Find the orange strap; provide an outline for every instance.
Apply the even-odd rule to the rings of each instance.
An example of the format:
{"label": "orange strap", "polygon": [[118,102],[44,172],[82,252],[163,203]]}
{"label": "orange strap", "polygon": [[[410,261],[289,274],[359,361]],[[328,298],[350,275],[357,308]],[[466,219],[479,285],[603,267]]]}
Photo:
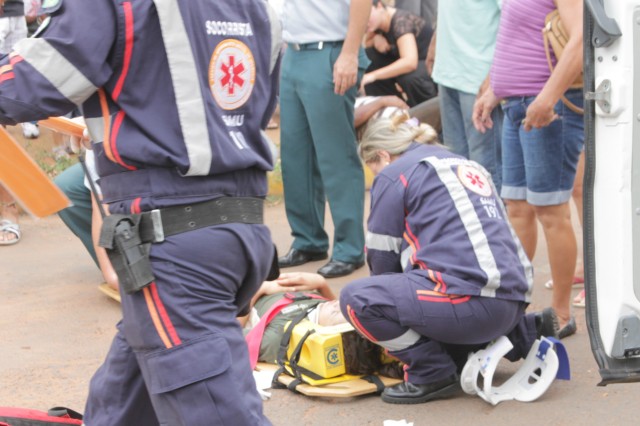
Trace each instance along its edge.
{"label": "orange strap", "polygon": [[[552,48],[548,33],[552,30],[546,26],[542,30],[544,48],[549,68],[552,73],[554,71],[554,67],[551,59],[550,52]],[[562,102],[572,111],[578,114],[584,114],[584,109],[577,106],[567,99],[563,94],[561,97]]]}

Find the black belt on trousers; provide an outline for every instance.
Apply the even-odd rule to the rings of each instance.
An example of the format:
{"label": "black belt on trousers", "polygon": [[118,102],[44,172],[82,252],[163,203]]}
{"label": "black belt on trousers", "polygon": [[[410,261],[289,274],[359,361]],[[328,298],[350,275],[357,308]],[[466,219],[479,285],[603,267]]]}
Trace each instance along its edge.
{"label": "black belt on trousers", "polygon": [[141,220],[139,226],[139,234],[142,243],[156,243],[164,241],[165,237],[206,227],[228,223],[263,224],[263,214],[264,200],[259,198],[237,197],[222,197],[209,201],[186,205],[174,206],[141,213]]}
{"label": "black belt on trousers", "polygon": [[336,47],[343,45],[343,41],[319,41],[321,42],[305,43],[287,43],[289,47],[290,47],[294,50],[298,51],[305,50],[323,50],[323,48]]}

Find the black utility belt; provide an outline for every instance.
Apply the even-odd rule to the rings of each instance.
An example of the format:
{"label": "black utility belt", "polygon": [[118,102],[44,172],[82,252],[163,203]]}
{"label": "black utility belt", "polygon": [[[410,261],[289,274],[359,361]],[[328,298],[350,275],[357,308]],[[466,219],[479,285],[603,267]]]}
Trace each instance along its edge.
{"label": "black utility belt", "polygon": [[98,245],[105,248],[118,277],[121,288],[127,293],[135,293],[155,280],[149,258],[151,244],[164,241],[166,237],[206,227],[229,223],[262,224],[264,200],[256,198],[230,197],[223,197],[214,200],[198,203],[164,208],[138,214],[113,214],[104,218]]}
{"label": "black utility belt", "polygon": [[213,200],[200,203],[163,208],[141,213],[140,218],[139,231],[141,242],[146,243],[155,243],[162,242],[167,237],[181,233],[211,226],[229,223],[263,224],[264,200],[259,198],[237,197],[223,197]]}

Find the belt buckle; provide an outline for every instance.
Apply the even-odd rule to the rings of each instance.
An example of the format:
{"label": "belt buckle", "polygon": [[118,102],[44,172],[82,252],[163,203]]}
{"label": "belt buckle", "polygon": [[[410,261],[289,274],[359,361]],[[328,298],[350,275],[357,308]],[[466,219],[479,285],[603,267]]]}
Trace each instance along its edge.
{"label": "belt buckle", "polygon": [[[292,48],[297,51],[304,50],[322,50],[324,46],[324,43],[325,42],[321,41],[317,43],[289,43]],[[312,46],[315,44],[315,47]]]}
{"label": "belt buckle", "polygon": [[151,211],[149,216],[151,220],[153,228],[154,243],[164,242],[165,238],[162,221],[161,212],[159,209],[155,209]]}

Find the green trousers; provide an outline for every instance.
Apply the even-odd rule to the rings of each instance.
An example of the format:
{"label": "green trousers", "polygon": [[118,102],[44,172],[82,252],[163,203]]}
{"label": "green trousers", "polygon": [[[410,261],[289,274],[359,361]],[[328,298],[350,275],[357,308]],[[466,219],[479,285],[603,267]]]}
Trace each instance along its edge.
{"label": "green trousers", "polygon": [[[361,162],[357,154],[356,136],[354,126],[354,104],[358,86],[352,87],[343,97],[334,93],[333,66],[341,50],[341,45],[326,45],[322,50],[295,50],[288,46],[282,62],[280,94],[281,122],[281,160],[286,212],[294,240],[292,247],[301,250],[316,252],[328,251],[329,243],[328,236],[324,228],[325,202],[328,202],[334,225],[334,234],[332,259],[355,264],[363,259],[364,243],[363,219],[364,209],[364,176]],[[359,59],[359,81],[368,63],[366,56],[362,50]]]}
{"label": "green trousers", "polygon": [[60,211],[58,214],[67,227],[80,239],[96,264],[98,264],[91,234],[92,220],[92,213],[91,194],[88,188],[84,184],[84,174],[81,164],[77,163],[67,169],[55,178],[56,185],[65,193],[72,203],[72,206]]}

